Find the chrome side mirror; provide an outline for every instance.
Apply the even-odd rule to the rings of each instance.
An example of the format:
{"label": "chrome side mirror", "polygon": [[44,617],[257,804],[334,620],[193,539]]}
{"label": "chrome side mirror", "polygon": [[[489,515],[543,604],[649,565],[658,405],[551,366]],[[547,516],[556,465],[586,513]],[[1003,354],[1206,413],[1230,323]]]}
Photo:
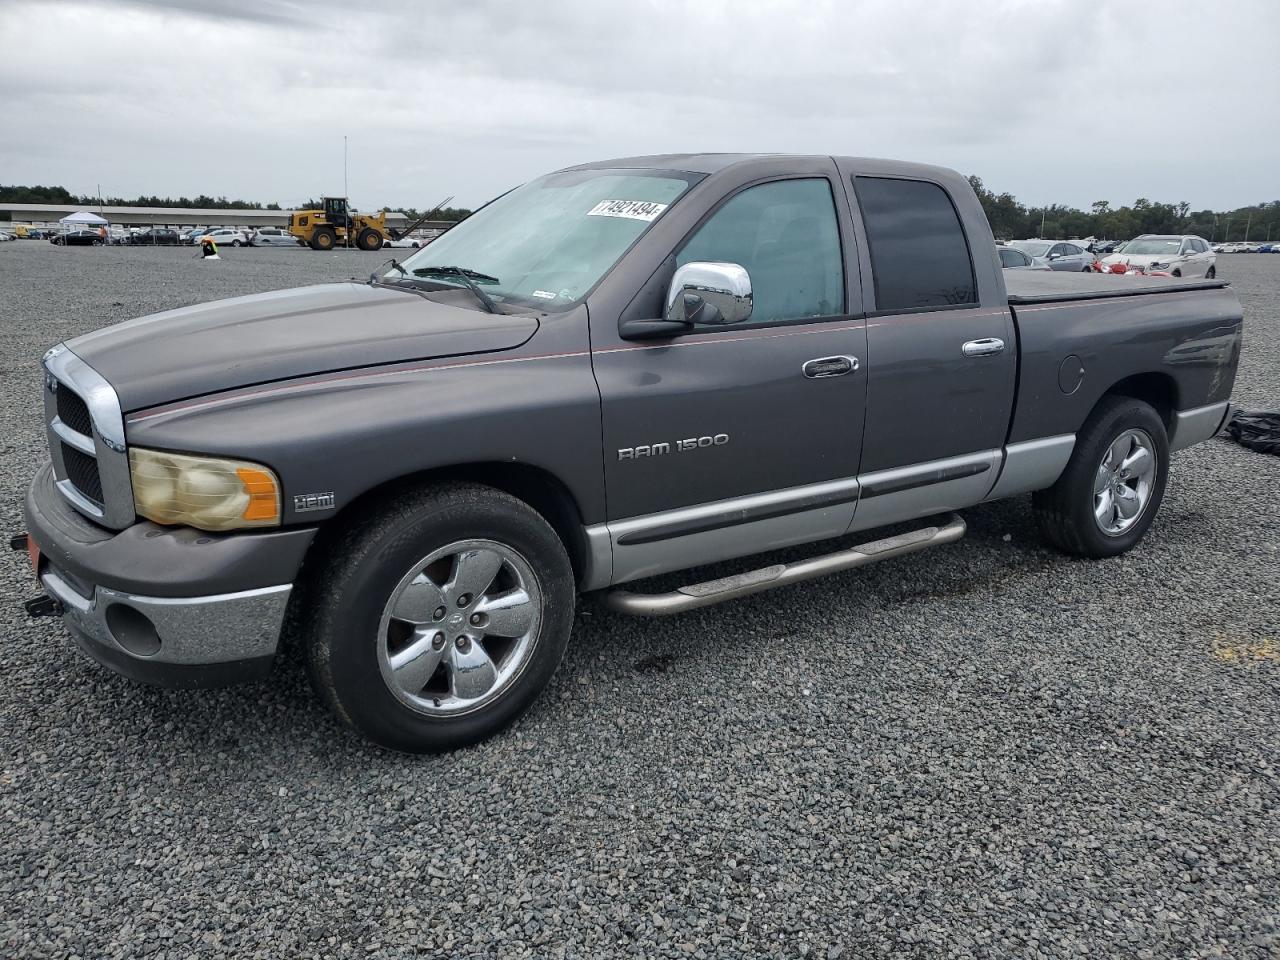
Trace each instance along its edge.
{"label": "chrome side mirror", "polygon": [[667,322],[686,324],[733,324],[743,322],[751,316],[753,305],[751,280],[746,269],[736,263],[695,261],[680,266],[675,272],[668,292],[665,315]]}

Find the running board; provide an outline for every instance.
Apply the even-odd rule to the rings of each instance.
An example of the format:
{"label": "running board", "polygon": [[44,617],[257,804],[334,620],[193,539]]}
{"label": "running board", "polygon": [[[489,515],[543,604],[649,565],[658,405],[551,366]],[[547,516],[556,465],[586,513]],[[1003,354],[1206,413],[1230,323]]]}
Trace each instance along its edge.
{"label": "running board", "polygon": [[659,594],[640,594],[620,589],[609,591],[603,601],[616,612],[641,616],[660,616],[680,613],[837,572],[863,566],[957,541],[965,535],[967,525],[959,515],[953,514],[944,525],[927,527],[821,556],[788,564],[777,564],[745,573],[683,587],[671,592]]}

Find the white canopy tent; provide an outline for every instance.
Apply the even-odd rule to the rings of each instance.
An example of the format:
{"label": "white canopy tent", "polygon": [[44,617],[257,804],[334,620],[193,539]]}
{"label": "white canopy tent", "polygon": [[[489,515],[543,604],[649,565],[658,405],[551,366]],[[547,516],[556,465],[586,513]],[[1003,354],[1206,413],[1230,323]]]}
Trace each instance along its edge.
{"label": "white canopy tent", "polygon": [[81,211],[62,218],[59,222],[67,230],[95,227],[104,227],[108,225],[109,221],[88,211]]}

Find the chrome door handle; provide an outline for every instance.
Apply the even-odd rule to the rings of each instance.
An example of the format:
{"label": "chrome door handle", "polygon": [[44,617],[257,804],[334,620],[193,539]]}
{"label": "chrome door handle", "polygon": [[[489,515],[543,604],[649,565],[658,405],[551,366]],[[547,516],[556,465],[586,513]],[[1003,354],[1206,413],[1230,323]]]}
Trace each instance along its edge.
{"label": "chrome door handle", "polygon": [[855,371],[859,368],[859,362],[856,357],[846,356],[833,356],[813,359],[803,364],[802,370],[806,378],[817,379],[842,376]]}
{"label": "chrome door handle", "polygon": [[965,357],[979,357],[999,355],[1005,350],[1005,342],[998,338],[983,338],[965,342],[962,347],[962,352]]}

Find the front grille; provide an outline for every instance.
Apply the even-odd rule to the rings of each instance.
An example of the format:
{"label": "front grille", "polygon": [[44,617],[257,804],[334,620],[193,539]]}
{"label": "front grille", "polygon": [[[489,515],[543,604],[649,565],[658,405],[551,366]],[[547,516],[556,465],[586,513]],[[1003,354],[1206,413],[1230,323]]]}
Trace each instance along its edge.
{"label": "front grille", "polygon": [[92,437],[92,423],[87,405],[81,397],[65,387],[60,387],[56,393],[57,416],[69,428],[87,437]]}
{"label": "front grille", "polygon": [[66,443],[62,443],[61,450],[68,479],[83,495],[100,505],[104,502],[103,491],[97,460]]}

